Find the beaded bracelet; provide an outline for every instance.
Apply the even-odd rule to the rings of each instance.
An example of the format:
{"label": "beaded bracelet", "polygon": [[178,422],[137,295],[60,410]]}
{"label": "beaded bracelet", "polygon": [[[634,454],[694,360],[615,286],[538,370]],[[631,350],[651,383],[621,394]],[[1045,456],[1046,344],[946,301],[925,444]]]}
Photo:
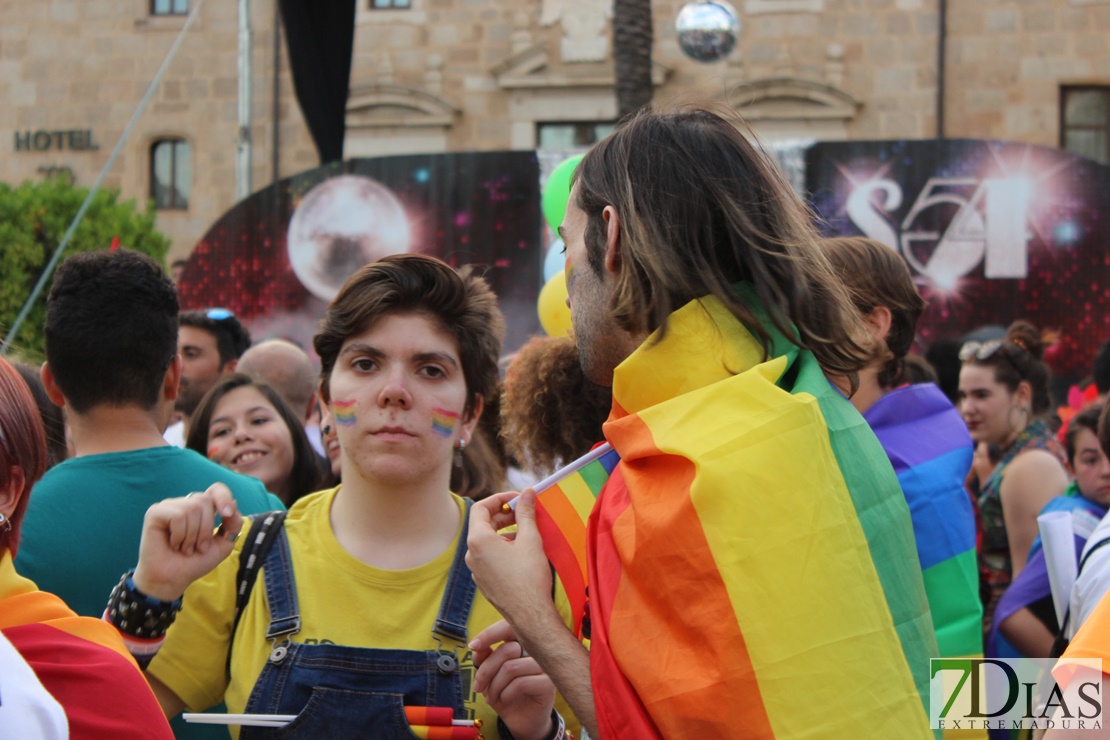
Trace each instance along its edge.
{"label": "beaded bracelet", "polygon": [[[571,735],[567,732],[565,722],[557,710],[553,709],[552,716],[555,726],[553,732],[548,736],[546,740],[572,740]],[[497,724],[497,728],[501,737],[506,740],[514,740],[514,737],[500,717],[498,717]]]}

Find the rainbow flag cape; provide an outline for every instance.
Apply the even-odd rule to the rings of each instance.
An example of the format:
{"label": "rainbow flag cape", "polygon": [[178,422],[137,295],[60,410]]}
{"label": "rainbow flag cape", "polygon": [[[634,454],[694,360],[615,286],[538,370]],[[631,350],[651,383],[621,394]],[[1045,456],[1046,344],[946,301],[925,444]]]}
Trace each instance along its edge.
{"label": "rainbow flag cape", "polygon": [[[709,298],[690,303],[670,316],[665,335],[652,337],[615,370],[613,411],[603,431],[621,459],[597,501],[588,528],[592,682],[601,737],[748,737],[757,738],[928,737],[928,667],[938,651],[913,539],[909,511],[888,459],[865,421],[825,377],[814,356],[776,335],[767,361],[761,344],[718,300]],[[759,307],[751,291],[741,287],[749,306]]]}
{"label": "rainbow flag cape", "polygon": [[73,738],[128,738],[173,739],[173,734],[153,693],[115,628],[99,619],[77,616],[58,596],[37,590],[33,583],[15,573],[10,552],[4,551],[0,561],[0,630],[34,671],[41,684],[65,710]]}
{"label": "rainbow flag cape", "polygon": [[893,390],[873,405],[864,415],[891,461],[910,509],[916,545],[941,657],[981,657],[983,653],[982,623],[983,609],[980,597],[976,545],[975,517],[970,498],[963,486],[971,465],[974,445],[957,410],[935,384],[918,384]]}
{"label": "rainbow flag cape", "polygon": [[573,617],[573,630],[577,636],[582,637],[582,624],[587,597],[586,523],[598,495],[619,460],[619,454],[606,442],[534,486],[538,495],[536,507],[536,523],[543,540],[545,553],[559,577],[567,593]]}

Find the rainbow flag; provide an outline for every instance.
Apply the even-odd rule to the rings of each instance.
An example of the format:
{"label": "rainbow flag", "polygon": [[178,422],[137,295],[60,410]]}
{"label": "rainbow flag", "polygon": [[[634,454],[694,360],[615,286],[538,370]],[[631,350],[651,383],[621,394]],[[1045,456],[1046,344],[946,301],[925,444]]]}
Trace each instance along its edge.
{"label": "rainbow flag", "polygon": [[15,573],[10,551],[0,551],[0,631],[33,670],[40,683],[65,711],[73,738],[95,738],[143,737],[173,739],[173,734],[153,693],[115,628],[106,622],[90,617],[78,617],[58,596],[37,590],[33,583]]}
{"label": "rainbow flag", "polygon": [[963,486],[971,465],[974,445],[958,412],[934,384],[918,384],[893,390],[873,405],[864,415],[890,459],[910,509],[916,545],[941,657],[981,657],[983,653],[982,609],[976,550],[975,517],[970,498]]}
{"label": "rainbow flag", "polygon": [[574,633],[582,638],[582,622],[585,611],[588,577],[586,553],[587,521],[598,495],[620,458],[610,444],[604,443],[535,486],[538,495],[536,509],[536,522],[544,544],[544,551],[564,586],[571,606]]}
{"label": "rainbow flag", "polygon": [[[776,335],[767,361],[761,344],[718,300],[709,298],[690,303],[670,316],[665,336],[650,338],[615,370],[614,407],[604,434],[621,456],[592,513],[588,529],[592,681],[601,737],[750,737],[755,738],[930,737],[927,715],[929,659],[937,656],[936,641],[913,540],[909,510],[887,458],[864,419],[826,379],[814,356]],[[742,288],[749,306],[759,307],[751,291]]]}

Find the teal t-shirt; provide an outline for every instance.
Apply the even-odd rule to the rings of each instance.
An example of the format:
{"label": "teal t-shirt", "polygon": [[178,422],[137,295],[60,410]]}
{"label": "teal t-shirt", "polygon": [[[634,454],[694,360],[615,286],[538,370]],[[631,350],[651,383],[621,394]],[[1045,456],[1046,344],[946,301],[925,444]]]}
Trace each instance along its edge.
{"label": "teal t-shirt", "polygon": [[93,455],[66,460],[48,471],[32,489],[22,528],[15,564],[18,572],[36,583],[40,589],[56,594],[81,616],[101,617],[110,593],[122,574],[136,566],[144,516],[149,506],[161,500],[207,489],[213,482],[223,482],[230,488],[243,515],[284,508],[279,499],[267,492],[261,482],[217,465],[191,450],[169,446]]}
{"label": "teal t-shirt", "polygon": [[[41,590],[56,594],[81,616],[101,617],[110,594],[122,574],[136,566],[144,516],[149,506],[161,500],[207,489],[214,482],[224,482],[235,496],[240,512],[246,515],[285,508],[278,498],[267,492],[261,481],[228,470],[187,449],[169,446],[93,455],[67,460],[52,468],[32,489],[21,531],[20,543],[15,561],[17,572],[35,582]],[[228,731],[221,726],[187,725],[179,717],[171,724],[178,738],[228,738]]]}

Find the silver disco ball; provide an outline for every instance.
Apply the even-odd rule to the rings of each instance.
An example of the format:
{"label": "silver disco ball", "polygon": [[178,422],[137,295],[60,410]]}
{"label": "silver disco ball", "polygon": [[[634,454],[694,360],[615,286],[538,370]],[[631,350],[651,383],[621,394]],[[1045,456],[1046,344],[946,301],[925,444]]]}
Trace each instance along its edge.
{"label": "silver disco ball", "polygon": [[676,29],[680,48],[689,57],[699,62],[707,63],[726,59],[735,48],[740,28],[740,24],[735,10],[726,0],[701,0],[686,4],[680,11],[676,19]]}
{"label": "silver disco ball", "polygon": [[290,264],[297,278],[308,291],[322,300],[331,301],[351,274],[364,265],[388,255],[406,252],[410,249],[410,226],[402,203],[391,190],[371,178],[355,175],[340,175],[326,180],[309,190],[294,211],[287,233],[287,248]]}

